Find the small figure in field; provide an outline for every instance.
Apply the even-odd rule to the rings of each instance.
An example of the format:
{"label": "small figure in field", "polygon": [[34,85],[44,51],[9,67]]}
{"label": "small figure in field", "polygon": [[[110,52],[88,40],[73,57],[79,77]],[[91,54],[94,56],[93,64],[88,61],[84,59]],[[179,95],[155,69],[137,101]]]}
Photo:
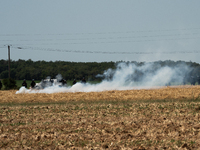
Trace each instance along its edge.
{"label": "small figure in field", "polygon": [[2,87],[2,83],[0,79],[0,91]]}
{"label": "small figure in field", "polygon": [[86,82],[85,78],[83,78],[82,81],[83,84],[87,83]]}
{"label": "small figure in field", "polygon": [[76,79],[74,79],[73,84],[74,86],[76,83]]}
{"label": "small figure in field", "polygon": [[31,88],[34,88],[36,84],[34,80],[35,79],[32,79],[31,86]]}
{"label": "small figure in field", "polygon": [[63,79],[62,82],[62,84],[63,86],[67,84],[67,81]]}
{"label": "small figure in field", "polygon": [[63,87],[65,85],[67,84],[66,80],[62,79],[58,82],[61,82]]}
{"label": "small figure in field", "polygon": [[50,78],[50,86],[52,86],[54,81],[52,80],[54,79]]}
{"label": "small figure in field", "polygon": [[22,84],[23,87],[24,85],[26,89],[27,88],[27,84],[25,78]]}

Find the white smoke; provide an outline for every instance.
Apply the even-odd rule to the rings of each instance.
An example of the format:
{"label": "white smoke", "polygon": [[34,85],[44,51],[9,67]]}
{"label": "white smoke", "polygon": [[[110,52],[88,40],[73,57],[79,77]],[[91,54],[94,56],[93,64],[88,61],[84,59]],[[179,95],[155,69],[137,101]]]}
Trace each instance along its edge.
{"label": "white smoke", "polygon": [[[48,93],[71,92],[96,92],[112,90],[123,90],[140,89],[153,88],[162,87],[171,84],[182,84],[185,73],[189,71],[190,70],[188,66],[184,64],[177,65],[173,67],[165,66],[161,67],[159,63],[156,65],[153,63],[148,63],[140,65],[137,65],[133,63],[119,63],[116,68],[117,69],[109,69],[105,71],[102,75],[97,75],[97,77],[104,77],[104,79],[101,83],[95,84],[86,83],[86,84],[79,82],[72,86],[64,86],[62,87],[57,85],[49,86],[43,89],[36,90],[30,89],[26,89],[25,87],[21,87],[16,93],[16,94],[23,93]],[[55,78],[60,79],[63,77],[59,75]]]}

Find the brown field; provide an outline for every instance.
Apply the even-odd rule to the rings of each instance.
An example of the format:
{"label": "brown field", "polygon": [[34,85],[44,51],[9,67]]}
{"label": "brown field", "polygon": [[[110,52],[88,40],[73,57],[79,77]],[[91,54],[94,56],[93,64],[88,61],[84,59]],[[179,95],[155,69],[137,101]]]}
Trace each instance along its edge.
{"label": "brown field", "polygon": [[84,93],[80,92],[76,93],[36,94],[15,94],[17,91],[0,91],[0,149],[198,149],[200,146],[200,86],[180,86],[178,87],[167,87],[159,89],[139,90],[115,91],[96,92]]}

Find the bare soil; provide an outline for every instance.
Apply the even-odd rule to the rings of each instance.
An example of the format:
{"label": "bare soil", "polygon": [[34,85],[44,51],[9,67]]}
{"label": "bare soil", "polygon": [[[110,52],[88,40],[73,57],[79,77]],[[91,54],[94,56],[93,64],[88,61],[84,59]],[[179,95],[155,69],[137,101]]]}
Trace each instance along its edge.
{"label": "bare soil", "polygon": [[95,92],[85,93],[67,93],[45,94],[15,94],[17,91],[0,91],[0,149],[198,149],[200,146],[200,102],[199,98],[200,90],[200,86],[181,86],[179,87],[167,87],[158,89],[140,90],[116,91]]}

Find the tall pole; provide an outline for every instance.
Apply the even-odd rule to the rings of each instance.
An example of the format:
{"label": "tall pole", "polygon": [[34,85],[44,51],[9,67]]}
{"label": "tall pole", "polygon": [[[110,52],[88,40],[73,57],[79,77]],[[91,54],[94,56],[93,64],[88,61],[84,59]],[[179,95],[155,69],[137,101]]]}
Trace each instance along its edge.
{"label": "tall pole", "polygon": [[9,75],[9,80],[10,78],[10,45],[8,45],[8,63]]}

